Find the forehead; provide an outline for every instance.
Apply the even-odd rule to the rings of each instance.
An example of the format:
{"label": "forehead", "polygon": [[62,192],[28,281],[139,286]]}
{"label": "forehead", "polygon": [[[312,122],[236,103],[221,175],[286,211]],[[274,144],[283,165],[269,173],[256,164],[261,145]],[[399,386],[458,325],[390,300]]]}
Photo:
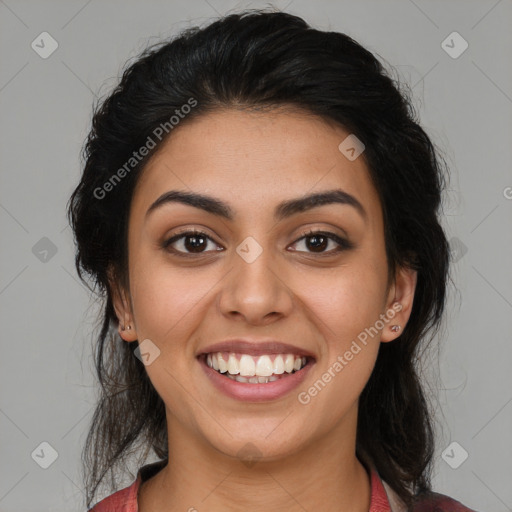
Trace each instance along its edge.
{"label": "forehead", "polygon": [[262,204],[277,203],[285,199],[330,189],[339,188],[355,196],[372,216],[379,215],[380,207],[378,196],[372,184],[367,166],[362,156],[350,162],[337,147],[351,134],[338,124],[307,113],[286,111],[256,112],[228,109],[205,114],[174,129],[170,136],[148,162],[138,182],[134,195],[132,207],[135,211],[145,212],[156,198],[170,190],[194,191],[221,198],[233,205],[234,212],[261,208]]}

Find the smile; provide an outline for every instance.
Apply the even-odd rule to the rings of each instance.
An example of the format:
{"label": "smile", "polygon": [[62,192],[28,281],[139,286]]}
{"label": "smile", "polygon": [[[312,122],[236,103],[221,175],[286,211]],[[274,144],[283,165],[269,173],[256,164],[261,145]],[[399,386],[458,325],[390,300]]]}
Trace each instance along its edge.
{"label": "smile", "polygon": [[218,352],[206,354],[206,363],[208,367],[213,369],[224,376],[241,383],[256,384],[264,384],[276,381],[300,370],[307,364],[308,360],[307,356],[299,356],[291,354],[265,354],[258,356],[252,356],[248,354]]}
{"label": "smile", "polygon": [[316,363],[314,357],[287,353],[281,353],[252,355],[236,352],[212,352],[204,353],[198,357],[198,361],[206,376],[216,390],[233,399],[248,402],[266,402],[284,398],[301,385]]}

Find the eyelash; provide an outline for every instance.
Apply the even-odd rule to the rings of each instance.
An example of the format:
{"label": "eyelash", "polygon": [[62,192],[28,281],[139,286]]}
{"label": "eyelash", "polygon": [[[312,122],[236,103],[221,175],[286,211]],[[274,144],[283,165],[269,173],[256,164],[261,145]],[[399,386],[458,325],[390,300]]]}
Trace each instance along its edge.
{"label": "eyelash", "polygon": [[[293,245],[302,240],[314,236],[323,236],[335,242],[339,245],[336,249],[320,253],[315,253],[311,252],[308,254],[313,254],[320,257],[325,256],[331,256],[340,252],[354,248],[354,245],[346,239],[340,237],[334,233],[326,231],[320,231],[310,230],[301,234],[301,236],[291,245]],[[197,230],[188,230],[175,235],[163,242],[162,247],[164,249],[171,252],[180,257],[196,257],[203,256],[207,252],[197,253],[189,253],[169,248],[173,243],[183,238],[191,236],[199,236],[215,243],[215,241],[204,232]],[[306,252],[304,251],[295,251],[298,252]]]}

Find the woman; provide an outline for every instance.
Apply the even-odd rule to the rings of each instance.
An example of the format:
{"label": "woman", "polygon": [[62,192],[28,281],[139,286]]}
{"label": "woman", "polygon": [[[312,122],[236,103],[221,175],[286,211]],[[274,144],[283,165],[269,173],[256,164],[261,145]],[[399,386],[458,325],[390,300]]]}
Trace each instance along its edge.
{"label": "woman", "polygon": [[417,372],[418,356],[436,333],[443,314],[448,273],[448,245],[437,215],[444,181],[441,163],[429,138],[416,121],[409,102],[372,54],[344,34],[312,30],[302,19],[282,12],[249,11],[230,15],[202,29],[192,28],[146,52],[125,71],[120,84],[96,111],[86,146],[83,177],[68,204],[77,245],[76,267],[82,279],[88,274],[106,299],[95,361],[102,391],[84,451],[88,509],[93,503],[99,485],[109,471],[116,491],[114,474],[135,450],[144,450],[139,465],[152,449],[160,461],[139,467],[136,481],[99,502],[93,511],[287,510],[364,511],[470,511],[459,502],[430,490],[430,470],[434,448],[432,420]]}

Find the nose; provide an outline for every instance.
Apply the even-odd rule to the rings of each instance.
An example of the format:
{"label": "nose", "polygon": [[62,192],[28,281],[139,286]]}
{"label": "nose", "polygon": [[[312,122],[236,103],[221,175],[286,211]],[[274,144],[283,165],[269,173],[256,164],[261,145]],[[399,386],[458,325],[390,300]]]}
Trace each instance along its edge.
{"label": "nose", "polygon": [[233,254],[233,265],[223,281],[223,285],[220,291],[218,302],[222,314],[231,318],[239,318],[252,325],[266,325],[290,314],[293,306],[293,294],[286,281],[286,274],[283,270],[283,262],[278,261],[269,249],[262,248],[262,252],[254,259],[245,257],[243,252]]}

